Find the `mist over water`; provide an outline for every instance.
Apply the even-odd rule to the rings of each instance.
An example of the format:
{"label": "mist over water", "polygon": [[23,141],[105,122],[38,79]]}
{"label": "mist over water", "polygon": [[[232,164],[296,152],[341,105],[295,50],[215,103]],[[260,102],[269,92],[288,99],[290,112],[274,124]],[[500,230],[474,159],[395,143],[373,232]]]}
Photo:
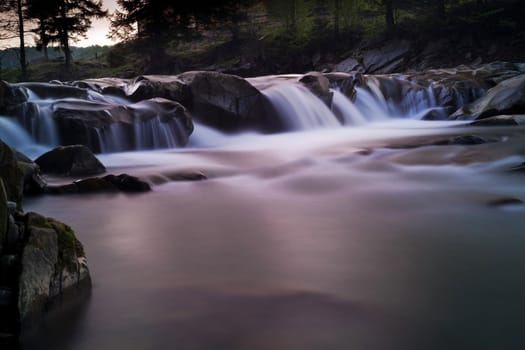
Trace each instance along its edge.
{"label": "mist over water", "polygon": [[[151,182],[154,191],[141,195],[122,194],[50,196],[26,199],[24,208],[64,221],[74,228],[86,251],[93,280],[93,290],[89,301],[53,311],[39,334],[24,342],[22,349],[415,349],[517,349],[524,346],[525,266],[524,243],[525,208],[524,204],[491,205],[504,198],[525,199],[522,175],[507,170],[525,162],[524,127],[476,128],[446,121],[419,121],[418,114],[437,107],[435,100],[411,107],[395,106],[368,90],[352,101],[334,89],[331,109],[309,93],[288,83],[263,89],[283,118],[289,118],[292,132],[270,135],[251,133],[229,135],[197,123],[187,148],[100,154],[100,158],[111,173],[129,173]],[[431,142],[472,134],[495,141],[478,145],[435,145]],[[201,172],[209,178],[200,182],[173,181],[181,172]]]}

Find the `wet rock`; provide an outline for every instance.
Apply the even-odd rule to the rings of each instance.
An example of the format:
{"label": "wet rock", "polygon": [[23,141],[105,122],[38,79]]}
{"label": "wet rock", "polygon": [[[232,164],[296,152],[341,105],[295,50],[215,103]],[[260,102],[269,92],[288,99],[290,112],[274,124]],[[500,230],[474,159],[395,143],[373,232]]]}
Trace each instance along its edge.
{"label": "wet rock", "polygon": [[192,104],[190,107],[196,119],[208,125],[227,131],[252,128],[264,130],[268,129],[268,125],[263,119],[264,99],[261,93],[246,80],[238,76],[206,71],[194,71],[181,74],[177,77],[184,83],[189,86],[192,97]]}
{"label": "wet rock", "polygon": [[[143,76],[140,76],[135,79],[128,85],[124,89],[124,96],[135,102],[158,97],[176,101],[186,106],[191,105],[191,90],[189,86],[176,76],[152,75],[147,75]],[[107,88],[102,92],[108,93]]]}
{"label": "wet rock", "polygon": [[82,176],[100,174],[106,171],[105,167],[91,151],[90,149],[83,145],[72,145],[70,146],[60,146],[42,155],[35,160],[35,162],[43,173],[60,175],[65,176]]}
{"label": "wet rock", "polygon": [[7,145],[0,140],[0,178],[2,178],[6,192],[7,199],[21,205],[23,190],[23,181],[24,179],[22,171],[19,166],[15,152]]}
{"label": "wet rock", "polygon": [[7,204],[7,195],[4,186],[3,181],[0,177],[0,257],[3,252],[4,242],[6,241],[6,237],[8,232],[8,216],[9,216]]}
{"label": "wet rock", "polygon": [[[184,106],[176,102],[162,98],[153,98],[128,105],[121,105],[104,102],[84,101],[57,101],[54,105],[54,118],[57,123],[61,143],[65,145],[80,144],[86,145],[95,152],[108,151],[121,151],[146,148],[154,148],[156,140],[162,140],[166,138],[165,134],[155,134],[156,130],[163,126],[173,141],[169,144],[165,141],[163,147],[172,147],[185,145],[193,129],[192,117]],[[141,135],[140,140],[135,136]],[[117,133],[119,139],[115,139]]]}
{"label": "wet rock", "polygon": [[457,136],[449,139],[436,141],[431,144],[434,145],[478,145],[491,142],[496,142],[500,140],[496,139],[489,139],[481,137],[474,135],[460,135],[462,136]]}
{"label": "wet rock", "polygon": [[500,115],[488,118],[473,121],[469,125],[476,126],[508,126],[525,125],[525,114],[520,115]]}
{"label": "wet rock", "polygon": [[491,207],[504,207],[506,206],[521,205],[525,203],[521,200],[517,198],[507,197],[503,198],[498,198],[487,202],[487,205]]}
{"label": "wet rock", "polygon": [[46,185],[46,184],[40,173],[40,167],[25,155],[17,151],[16,152],[16,156],[19,166],[22,171],[23,175],[23,191],[24,195],[29,195],[38,194],[42,193]]}
{"label": "wet rock", "polygon": [[412,50],[412,44],[406,40],[392,40],[385,45],[380,47],[362,50],[360,53],[348,58],[336,65],[336,70],[343,72],[360,71],[366,73],[373,73],[377,74],[397,72],[402,70],[404,62],[407,60]]}
{"label": "wet rock", "polygon": [[451,119],[482,119],[498,115],[507,114],[525,114],[525,74],[522,74],[503,81],[489,90],[484,96],[469,104],[465,105],[451,115]]}
{"label": "wet rock", "polygon": [[510,168],[509,170],[510,172],[519,173],[525,173],[525,162]]}
{"label": "wet rock", "polygon": [[60,82],[55,81],[51,83],[37,83],[32,82],[15,84],[15,86],[21,87],[29,91],[37,96],[41,99],[57,99],[70,98],[87,99],[88,95],[87,90],[73,86],[66,85]]}
{"label": "wet rock", "polygon": [[21,256],[21,270],[18,288],[18,306],[21,324],[25,328],[32,328],[42,316],[45,308],[59,296],[63,296],[70,292],[74,295],[84,288],[90,288],[91,281],[83,248],[70,227],[58,221],[33,213],[27,213],[24,218],[28,237]]}
{"label": "wet rock", "polygon": [[110,183],[116,187],[123,192],[146,192],[152,190],[149,184],[136,177],[125,174],[121,174],[117,176],[113,175],[108,175],[102,178],[104,180]]}
{"label": "wet rock", "polygon": [[321,73],[317,72],[310,72],[299,78],[299,82],[309,89],[312,93],[322,100],[330,109],[332,105],[333,94],[330,90],[330,80]]}
{"label": "wet rock", "polygon": [[0,80],[0,114],[5,114],[10,115],[13,113],[13,109],[27,101],[27,96],[23,89],[14,85],[8,83],[4,81]]}
{"label": "wet rock", "polygon": [[94,177],[78,180],[70,184],[55,186],[47,186],[45,190],[46,193],[58,195],[80,193],[84,194],[93,193],[109,193],[116,192],[137,193],[150,191],[151,189],[150,185],[146,182],[136,177],[126,174],[114,175],[110,174],[103,177]]}

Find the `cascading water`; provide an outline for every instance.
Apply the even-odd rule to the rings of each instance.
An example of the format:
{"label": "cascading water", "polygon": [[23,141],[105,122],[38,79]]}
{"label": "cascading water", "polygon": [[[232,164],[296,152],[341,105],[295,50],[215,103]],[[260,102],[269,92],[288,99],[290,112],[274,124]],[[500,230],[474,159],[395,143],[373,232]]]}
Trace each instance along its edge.
{"label": "cascading water", "polygon": [[31,137],[23,127],[16,121],[12,118],[3,116],[0,116],[0,139],[12,147],[17,148],[30,144],[33,142]]}
{"label": "cascading water", "polygon": [[[141,150],[167,148],[173,148],[181,145],[179,141],[182,136],[180,133],[180,127],[176,121],[172,120],[165,122],[161,121],[160,117],[157,116],[145,121],[136,121],[130,124],[117,122],[103,129],[96,129],[100,149],[102,153],[118,152],[130,150]],[[133,135],[132,139],[129,135]]]}
{"label": "cascading water", "polygon": [[273,85],[269,88],[262,91],[265,96],[267,97],[281,122],[288,128],[292,130],[300,130],[321,128],[338,127],[341,125],[337,118],[323,102],[314,95],[305,87],[299,84],[287,83]]}

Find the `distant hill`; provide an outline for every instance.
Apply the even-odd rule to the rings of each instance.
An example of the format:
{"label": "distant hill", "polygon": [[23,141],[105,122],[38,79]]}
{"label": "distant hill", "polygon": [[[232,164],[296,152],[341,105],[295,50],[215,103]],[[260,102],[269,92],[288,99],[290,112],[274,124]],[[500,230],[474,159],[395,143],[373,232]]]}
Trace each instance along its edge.
{"label": "distant hill", "polygon": [[[110,48],[107,46],[92,46],[88,47],[72,47],[73,57],[74,60],[81,60],[95,58],[104,54],[107,53]],[[0,68],[6,69],[7,68],[15,68],[19,66],[19,48],[11,48],[9,49],[0,50]],[[28,64],[35,63],[43,60],[44,56],[42,52],[38,51],[35,47],[26,47],[26,55]],[[55,48],[48,48],[49,60],[59,60],[63,58],[63,52]]]}

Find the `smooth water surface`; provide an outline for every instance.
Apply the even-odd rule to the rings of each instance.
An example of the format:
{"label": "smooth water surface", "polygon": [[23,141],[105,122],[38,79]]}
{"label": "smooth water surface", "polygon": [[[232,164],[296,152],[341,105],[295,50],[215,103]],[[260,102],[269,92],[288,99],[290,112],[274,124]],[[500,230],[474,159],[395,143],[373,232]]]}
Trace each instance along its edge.
{"label": "smooth water surface", "polygon": [[[360,128],[242,137],[219,147],[106,155],[101,157],[110,172],[139,175],[155,184],[152,192],[141,195],[112,194],[108,195],[42,197],[26,200],[25,211],[37,211],[64,221],[73,227],[85,247],[94,284],[90,300],[78,307],[54,312],[40,335],[23,345],[23,349],[251,349],[520,349],[525,347],[525,253],[525,205],[494,206],[489,204],[504,197],[525,200],[524,176],[505,171],[525,160],[524,129],[467,130],[496,139],[494,143],[471,146],[429,146],[414,148],[389,147],[465,133],[464,128],[399,124],[395,127],[378,125]],[[183,171],[201,171],[210,178],[204,182],[172,182],[173,174]]]}

